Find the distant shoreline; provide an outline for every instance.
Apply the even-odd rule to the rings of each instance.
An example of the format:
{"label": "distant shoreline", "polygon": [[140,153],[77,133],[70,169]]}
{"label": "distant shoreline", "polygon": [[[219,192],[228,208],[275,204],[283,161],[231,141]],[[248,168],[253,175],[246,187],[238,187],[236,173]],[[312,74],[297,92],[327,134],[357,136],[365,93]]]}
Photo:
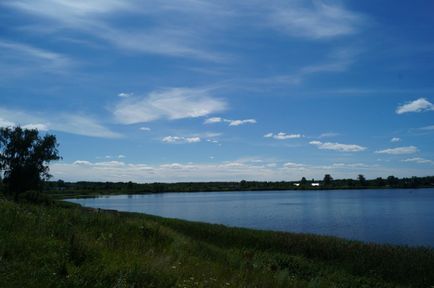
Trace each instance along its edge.
{"label": "distant shoreline", "polygon": [[[116,193],[109,193],[111,194],[104,193],[86,194],[82,195],[73,193],[69,194],[49,194],[57,196],[54,198],[64,200],[80,198],[93,198],[98,197],[119,196],[126,195],[130,196],[141,195],[162,194],[173,193],[220,193],[243,192],[301,192],[334,191],[346,191],[350,192],[358,190],[403,190],[426,189],[434,189],[434,186],[430,187],[426,187],[406,188],[393,187],[385,188],[384,187],[378,188],[354,188],[348,189],[344,188],[328,189],[284,189],[254,190],[218,190],[214,191],[210,190],[202,191],[172,191],[152,192]],[[61,195],[63,197],[56,197]]]}
{"label": "distant shoreline", "polygon": [[167,183],[148,183],[142,184],[130,182],[87,182],[85,181],[77,182],[51,181],[46,183],[44,191],[49,195],[58,199],[84,197],[90,197],[106,195],[119,195],[146,194],[196,192],[222,192],[245,191],[314,191],[337,190],[400,189],[409,189],[434,188],[434,176],[403,178],[398,178],[391,176],[385,179],[381,178],[360,181],[352,179],[341,179],[331,180],[330,184],[323,181],[313,181],[303,180],[306,182],[296,181],[281,181],[277,182],[259,181],[217,182],[189,182]]}

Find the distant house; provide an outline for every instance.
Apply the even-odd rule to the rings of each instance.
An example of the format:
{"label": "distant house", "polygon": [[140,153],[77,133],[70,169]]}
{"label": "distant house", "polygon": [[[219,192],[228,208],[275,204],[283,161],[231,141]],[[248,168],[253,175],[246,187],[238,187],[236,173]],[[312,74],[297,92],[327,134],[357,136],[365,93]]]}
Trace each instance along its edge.
{"label": "distant house", "polygon": [[300,185],[300,183],[293,183],[293,185],[299,187]]}
{"label": "distant house", "polygon": [[315,187],[319,187],[320,185],[320,183],[311,183],[311,186]]}

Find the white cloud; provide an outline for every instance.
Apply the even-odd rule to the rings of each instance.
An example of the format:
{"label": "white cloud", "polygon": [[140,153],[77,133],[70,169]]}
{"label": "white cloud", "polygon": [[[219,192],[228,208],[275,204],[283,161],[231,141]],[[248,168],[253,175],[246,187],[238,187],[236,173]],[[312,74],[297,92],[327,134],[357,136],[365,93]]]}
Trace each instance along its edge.
{"label": "white cloud", "polygon": [[376,151],[375,152],[375,153],[380,154],[401,155],[404,154],[413,154],[417,152],[419,152],[418,151],[417,147],[413,146],[406,146],[404,147],[390,148],[382,150]]}
{"label": "white cloud", "polygon": [[119,159],[123,159],[127,157],[126,156],[122,154],[120,154],[117,156]]}
{"label": "white cloud", "polygon": [[154,121],[160,119],[168,119],[172,120],[179,119],[200,117],[225,110],[227,106],[226,102],[211,95],[209,89],[177,88],[172,88],[159,91],[152,92],[147,96],[142,98],[126,99],[120,102],[115,108],[113,113],[118,122],[125,124],[130,124]]}
{"label": "white cloud", "polygon": [[308,165],[290,162],[285,163],[240,161],[238,160],[221,162],[201,163],[164,163],[152,165],[144,164],[134,164],[116,161],[99,162],[95,163],[83,160],[79,160],[73,163],[58,162],[50,165],[51,171],[56,179],[63,179],[67,181],[120,181],[125,182],[129,181],[142,182],[174,182],[197,181],[239,181],[243,179],[248,180],[280,181],[285,180],[298,180],[302,177],[320,179],[326,174],[330,174],[335,178],[355,178],[363,168],[363,174],[368,178],[394,176],[400,177],[412,175],[426,175],[426,169],[412,168],[390,168],[377,165],[372,165],[360,163],[338,163],[331,165]]}
{"label": "white cloud", "polygon": [[10,127],[15,126],[15,123],[8,121],[2,118],[0,118],[0,127]]}
{"label": "white cloud", "polygon": [[280,132],[276,134],[270,133],[268,133],[263,136],[266,138],[273,138],[279,140],[296,139],[304,137],[303,135],[299,134],[289,134],[282,132]]}
{"label": "white cloud", "polygon": [[33,114],[28,112],[11,109],[0,108],[0,115],[9,123],[13,123],[14,125],[18,125],[29,128],[36,128],[42,131],[51,130],[92,137],[111,138],[119,138],[123,135],[112,131],[96,121],[96,120],[90,117],[82,115],[63,113],[43,113]]}
{"label": "white cloud", "polygon": [[97,166],[98,166],[102,168],[122,167],[126,165],[124,162],[113,160],[114,161],[97,162],[93,164]]}
{"label": "white cloud", "polygon": [[431,160],[418,157],[414,157],[416,158],[410,158],[402,160],[402,162],[412,162],[420,164],[434,164],[434,161]]}
{"label": "white cloud", "polygon": [[30,123],[22,125],[20,124],[16,124],[22,122],[16,119],[21,119],[26,123],[34,119],[32,116],[26,115],[24,113],[16,111],[9,111],[7,112],[0,108],[0,112],[4,111],[3,115],[5,115],[17,122],[18,123],[6,120],[2,118],[0,118],[0,127],[9,127],[20,126],[25,129],[36,129],[40,131],[48,131],[49,129],[47,125],[48,124],[38,123]]}
{"label": "white cloud", "polygon": [[365,150],[368,148],[359,145],[353,144],[345,144],[328,142],[322,143],[324,142],[316,141],[312,141],[308,143],[316,146],[320,149],[328,150],[332,150],[342,152],[360,152]]}
{"label": "white cloud", "polygon": [[167,136],[162,139],[163,142],[173,144],[181,144],[185,143],[189,144],[192,143],[196,143],[201,142],[201,138],[196,136],[192,137],[173,136]]}
{"label": "white cloud", "polygon": [[320,134],[319,138],[331,138],[339,135],[339,133],[331,132],[326,132],[321,134]]}
{"label": "white cloud", "polygon": [[407,103],[400,106],[396,109],[396,113],[399,114],[407,113],[412,112],[433,111],[434,109],[434,105],[430,102],[424,98],[420,98],[418,99],[413,101],[407,102]]}
{"label": "white cloud", "polygon": [[127,98],[134,95],[133,93],[122,92],[118,94],[118,97],[125,98]]}
{"label": "white cloud", "polygon": [[286,162],[288,163],[284,163],[283,166],[286,168],[305,168],[306,165],[298,163],[290,162]]}
{"label": "white cloud", "polygon": [[147,127],[140,127],[139,130],[144,131],[151,131],[151,128]]}
{"label": "white cloud", "polygon": [[359,169],[361,168],[366,169],[370,169],[374,167],[379,165],[370,165],[362,163],[334,163],[333,162],[332,167],[339,168],[355,168]]}
{"label": "white cloud", "polygon": [[320,1],[314,1],[313,7],[303,7],[299,4],[307,2],[299,2],[291,1],[287,7],[277,6],[271,17],[271,23],[277,27],[285,31],[291,35],[313,39],[332,38],[340,36],[350,35],[358,32],[360,25],[365,21],[361,16],[342,7],[337,5],[330,5]]}
{"label": "white cloud", "polygon": [[206,119],[204,122],[204,124],[210,124],[219,123],[224,121],[224,119],[220,117],[213,117]]}
{"label": "white cloud", "polygon": [[247,119],[243,120],[230,120],[229,125],[230,126],[238,126],[246,124],[255,124],[256,122],[256,120],[254,119]]}
{"label": "white cloud", "polygon": [[22,128],[27,129],[36,129],[40,131],[48,131],[49,129],[47,125],[45,124],[35,124],[31,123],[29,124],[23,125]]}
{"label": "white cloud", "polygon": [[283,132],[280,132],[272,137],[275,139],[280,140],[292,139],[295,139],[303,137],[301,134],[288,134]]}
{"label": "white cloud", "polygon": [[81,160],[76,160],[78,161],[74,161],[73,164],[74,165],[91,165],[93,164],[89,161]]}
{"label": "white cloud", "polygon": [[390,142],[400,142],[401,140],[401,139],[397,137],[392,137],[394,138],[391,138]]}
{"label": "white cloud", "polygon": [[209,124],[220,123],[224,122],[230,124],[227,126],[238,126],[246,124],[254,124],[258,122],[254,119],[235,120],[227,119],[219,117],[213,117],[206,119],[204,122],[204,124]]}

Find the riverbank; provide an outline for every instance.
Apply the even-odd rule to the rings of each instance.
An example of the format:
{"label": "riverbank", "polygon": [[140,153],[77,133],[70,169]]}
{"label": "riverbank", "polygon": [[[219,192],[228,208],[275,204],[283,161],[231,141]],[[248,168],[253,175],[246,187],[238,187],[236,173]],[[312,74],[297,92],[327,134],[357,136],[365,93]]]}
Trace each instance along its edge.
{"label": "riverbank", "polygon": [[426,248],[412,248],[383,245],[374,245],[322,236],[251,230],[162,218],[139,214],[89,209],[57,202],[50,205],[20,204],[0,199],[0,287],[249,287],[421,287],[431,287],[434,283],[434,250]]}

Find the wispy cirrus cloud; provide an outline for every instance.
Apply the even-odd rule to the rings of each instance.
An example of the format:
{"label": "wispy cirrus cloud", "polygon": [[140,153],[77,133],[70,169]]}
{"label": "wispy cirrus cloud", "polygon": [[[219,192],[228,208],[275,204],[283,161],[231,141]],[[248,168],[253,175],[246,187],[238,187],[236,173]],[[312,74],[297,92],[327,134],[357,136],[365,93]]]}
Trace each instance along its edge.
{"label": "wispy cirrus cloud", "polygon": [[302,83],[307,77],[317,74],[326,73],[337,73],[346,71],[357,59],[357,56],[361,53],[361,49],[350,47],[343,47],[339,48],[336,48],[327,55],[325,60],[323,60],[318,63],[310,64],[302,66],[292,73],[279,75],[275,76],[266,77],[259,79],[255,79],[250,82],[258,82],[264,84],[270,85],[281,84],[287,84],[294,85]]}
{"label": "wispy cirrus cloud", "polygon": [[345,144],[328,142],[314,141],[310,141],[309,144],[316,146],[320,149],[325,150],[332,150],[342,152],[360,152],[365,150],[368,148],[359,145],[353,144]]}
{"label": "wispy cirrus cloud", "polygon": [[[42,29],[52,34],[59,33],[66,29],[77,31],[90,35],[99,41],[104,41],[125,51],[141,53],[159,54],[169,56],[195,58],[214,61],[220,61],[225,57],[206,47],[201,27],[209,26],[203,13],[217,15],[212,9],[216,9],[217,5],[202,5],[197,1],[181,0],[175,5],[162,1],[156,1],[152,3],[140,2],[133,0],[125,0],[89,1],[43,0],[39,1],[19,0],[14,1],[6,0],[1,5],[48,21],[55,22],[55,27],[50,23],[45,24],[52,29]],[[116,25],[109,19],[118,18],[130,18],[132,17],[147,18],[146,25],[135,26],[121,25]],[[203,25],[195,25],[184,20],[191,18],[202,18]],[[221,10],[224,7],[218,5]]]}
{"label": "wispy cirrus cloud", "polygon": [[[25,0],[5,0],[0,5],[43,20],[44,33],[59,34],[67,30],[79,31],[93,37],[92,41],[105,42],[124,51],[165,55],[166,56],[185,57],[217,62],[226,61],[232,57],[213,48],[221,43],[220,38],[208,36],[213,35],[221,35],[221,31],[233,31],[242,28],[249,30],[260,28],[282,32],[294,37],[300,37],[314,40],[336,38],[357,33],[366,22],[365,17],[337,4],[329,4],[322,1],[307,2],[297,1],[274,1],[270,4],[262,1],[254,1],[246,3],[230,1],[204,1],[178,0],[176,4],[163,0],[148,2],[132,0],[99,0],[93,1],[41,0],[37,1]],[[109,21],[113,19],[135,19],[141,19],[132,25],[125,21]]]}
{"label": "wispy cirrus cloud", "polygon": [[434,130],[434,125],[429,125],[431,126],[427,126],[419,128],[421,130],[429,131]]}
{"label": "wispy cirrus cloud", "polygon": [[41,131],[46,131],[51,130],[92,137],[111,138],[120,138],[122,135],[107,128],[91,117],[83,115],[68,113],[35,113],[33,114],[25,111],[1,108],[0,106],[0,115],[3,115],[0,119],[0,126],[13,126],[20,125],[25,128],[33,129],[37,129]]}
{"label": "wispy cirrus cloud", "polygon": [[273,133],[268,133],[263,136],[266,138],[272,138],[278,140],[296,139],[304,137],[302,134],[289,134],[284,132],[280,132],[275,134]]}
{"label": "wispy cirrus cloud", "polygon": [[206,119],[204,122],[204,124],[224,123],[228,123],[228,126],[239,126],[247,124],[255,124],[258,122],[254,119],[249,119],[237,120],[227,119],[219,117],[213,117]]}
{"label": "wispy cirrus cloud", "polygon": [[128,124],[140,123],[154,121],[160,119],[167,119],[171,120],[202,117],[214,113],[224,111],[228,104],[223,100],[212,96],[209,89],[195,88],[171,88],[152,92],[144,97],[130,97],[117,104],[113,111],[114,116],[119,123]]}
{"label": "wispy cirrus cloud", "polygon": [[427,159],[419,157],[415,157],[413,158],[408,158],[401,161],[404,162],[410,162],[420,164],[434,164],[434,161],[432,160]]}
{"label": "wispy cirrus cloud", "polygon": [[418,148],[414,146],[405,146],[403,147],[389,148],[381,150],[375,151],[375,153],[380,154],[400,155],[407,154],[413,154],[418,152]]}
{"label": "wispy cirrus cloud", "polygon": [[434,106],[431,102],[424,98],[419,98],[419,99],[412,101],[406,103],[397,107],[396,112],[397,114],[401,114],[413,112],[434,111]]}
{"label": "wispy cirrus cloud", "polygon": [[9,41],[7,41],[0,39],[0,69],[4,71],[5,76],[15,75],[20,74],[38,71],[38,73],[42,72],[55,73],[62,73],[70,67],[71,69],[73,61],[65,55],[36,47],[32,45]]}
{"label": "wispy cirrus cloud", "polygon": [[322,1],[314,1],[312,5],[301,5],[307,2],[303,2],[289,1],[286,6],[278,6],[270,16],[270,22],[277,28],[282,30],[292,36],[301,37],[312,39],[324,39],[333,38],[350,35],[357,33],[365,22],[365,17],[360,14],[351,11],[340,5],[329,4]]}

